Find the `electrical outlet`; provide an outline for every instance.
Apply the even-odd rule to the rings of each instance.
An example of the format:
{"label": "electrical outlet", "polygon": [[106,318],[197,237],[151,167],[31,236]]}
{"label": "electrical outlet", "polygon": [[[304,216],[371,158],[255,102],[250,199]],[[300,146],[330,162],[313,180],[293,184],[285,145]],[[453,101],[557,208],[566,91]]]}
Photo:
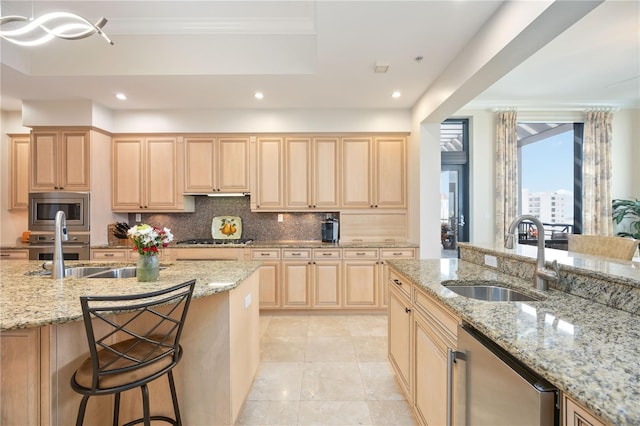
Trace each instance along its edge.
{"label": "electrical outlet", "polygon": [[251,305],[252,301],[252,295],[253,294],[249,293],[245,296],[244,304],[244,308],[246,309]]}
{"label": "electrical outlet", "polygon": [[136,222],[140,222],[141,220],[141,215],[142,214],[139,213],[135,214],[135,220]]}
{"label": "electrical outlet", "polygon": [[283,222],[283,214],[278,214],[277,217],[277,221],[279,222]]}
{"label": "electrical outlet", "polygon": [[494,256],[489,255],[485,255],[484,257],[484,261],[485,265],[497,268],[497,258]]}

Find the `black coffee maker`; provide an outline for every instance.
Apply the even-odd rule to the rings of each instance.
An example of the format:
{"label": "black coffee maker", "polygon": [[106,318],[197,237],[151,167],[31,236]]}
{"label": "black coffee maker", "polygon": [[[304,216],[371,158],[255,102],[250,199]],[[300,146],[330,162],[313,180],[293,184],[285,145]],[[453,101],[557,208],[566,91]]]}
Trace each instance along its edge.
{"label": "black coffee maker", "polygon": [[333,218],[327,218],[321,223],[322,237],[322,242],[331,243],[338,243],[339,237],[339,224],[337,219]]}

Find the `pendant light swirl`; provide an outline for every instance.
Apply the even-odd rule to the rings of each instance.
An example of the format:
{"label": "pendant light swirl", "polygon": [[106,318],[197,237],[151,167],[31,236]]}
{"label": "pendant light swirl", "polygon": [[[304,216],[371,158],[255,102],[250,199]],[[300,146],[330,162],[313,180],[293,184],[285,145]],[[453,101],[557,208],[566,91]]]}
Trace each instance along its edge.
{"label": "pendant light swirl", "polygon": [[[89,37],[94,34],[100,34],[110,45],[114,44],[110,39],[102,30],[107,21],[104,17],[100,18],[95,24],[80,16],[69,12],[51,12],[34,19],[21,16],[12,16],[0,17],[0,37],[12,43],[22,46],[35,46],[43,44],[51,40],[55,37],[68,40],[76,40]],[[5,24],[23,22],[26,24],[19,28],[8,30],[1,29]]]}

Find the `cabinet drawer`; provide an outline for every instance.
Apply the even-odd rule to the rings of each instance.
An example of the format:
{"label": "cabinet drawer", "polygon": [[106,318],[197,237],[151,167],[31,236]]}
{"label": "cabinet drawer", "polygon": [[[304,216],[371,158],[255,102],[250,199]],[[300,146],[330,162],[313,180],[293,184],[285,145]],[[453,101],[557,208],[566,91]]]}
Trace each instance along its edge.
{"label": "cabinet drawer", "polygon": [[454,342],[457,341],[457,327],[460,322],[459,318],[458,318],[447,310],[416,287],[414,290],[414,305],[418,311],[431,320],[429,321],[435,324],[442,334]]}
{"label": "cabinet drawer", "polygon": [[127,250],[92,250],[91,255],[93,260],[127,260]]}
{"label": "cabinet drawer", "polygon": [[340,259],[341,257],[341,253],[340,249],[314,249],[313,252],[313,256],[314,260],[331,259]]}
{"label": "cabinet drawer", "polygon": [[374,259],[374,260],[378,258],[378,249],[345,249],[343,253],[345,259]]}
{"label": "cabinet drawer", "polygon": [[282,252],[282,258],[285,259],[300,259],[307,260],[311,259],[311,250],[309,249],[302,249],[298,250],[292,249],[283,249]]}
{"label": "cabinet drawer", "polygon": [[389,271],[389,286],[395,289],[405,296],[410,300],[411,298],[412,286],[412,282],[408,280],[402,276],[393,271]]}
{"label": "cabinet drawer", "polygon": [[252,259],[256,260],[265,259],[280,259],[280,249],[252,249],[251,254]]}
{"label": "cabinet drawer", "polygon": [[400,259],[413,259],[415,256],[415,249],[411,248],[397,248],[395,249],[380,249],[380,259],[393,259],[395,258]]}
{"label": "cabinet drawer", "polygon": [[7,259],[16,260],[27,260],[28,258],[28,250],[2,250],[4,251],[0,251],[0,259],[7,260]]}
{"label": "cabinet drawer", "polygon": [[562,423],[567,426],[605,426],[605,424],[577,403],[567,396],[565,394],[564,399],[564,405],[565,421]]}

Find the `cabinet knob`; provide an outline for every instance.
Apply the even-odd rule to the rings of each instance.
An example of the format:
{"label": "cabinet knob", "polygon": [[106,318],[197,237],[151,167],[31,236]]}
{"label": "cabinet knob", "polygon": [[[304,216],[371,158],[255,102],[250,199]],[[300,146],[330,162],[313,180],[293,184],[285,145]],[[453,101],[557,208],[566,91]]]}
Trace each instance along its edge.
{"label": "cabinet knob", "polygon": [[112,253],[105,253],[104,256],[107,257],[112,257],[115,255]]}
{"label": "cabinet knob", "polygon": [[401,286],[402,284],[402,282],[397,279],[394,279],[393,282],[398,285]]}
{"label": "cabinet knob", "polygon": [[410,313],[411,311],[411,309],[407,307],[405,307],[405,311],[406,313]]}

